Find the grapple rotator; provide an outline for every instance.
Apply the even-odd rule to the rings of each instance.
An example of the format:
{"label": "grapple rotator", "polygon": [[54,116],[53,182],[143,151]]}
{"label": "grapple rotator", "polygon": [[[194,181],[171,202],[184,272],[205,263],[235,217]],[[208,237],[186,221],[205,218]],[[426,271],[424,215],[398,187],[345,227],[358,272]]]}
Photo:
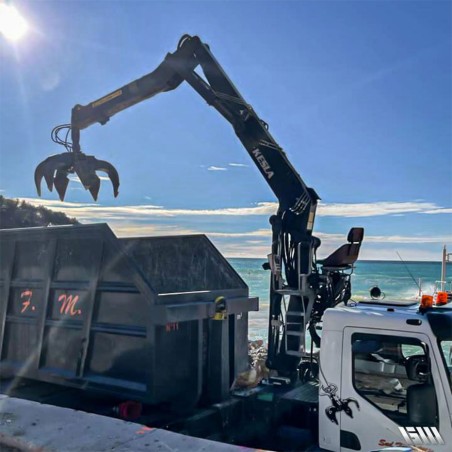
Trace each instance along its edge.
{"label": "grapple rotator", "polygon": [[[67,152],[60,154],[50,156],[37,166],[34,177],[38,195],[41,196],[41,182],[44,177],[49,191],[53,191],[54,186],[61,200],[63,202],[69,181],[68,174],[76,174],[86,190],[89,190],[94,200],[97,200],[98,194],[100,187],[100,179],[96,172],[99,171],[107,174],[113,185],[114,196],[117,197],[120,183],[118,173],[114,166],[107,161],[99,160],[93,156],[84,154],[80,149],[79,141],[80,131],[68,125],[55,127],[52,132],[52,140],[57,143],[62,145],[66,148]],[[65,139],[62,139],[58,134],[65,129],[67,130]],[[72,141],[68,143],[67,138],[71,131]]]}

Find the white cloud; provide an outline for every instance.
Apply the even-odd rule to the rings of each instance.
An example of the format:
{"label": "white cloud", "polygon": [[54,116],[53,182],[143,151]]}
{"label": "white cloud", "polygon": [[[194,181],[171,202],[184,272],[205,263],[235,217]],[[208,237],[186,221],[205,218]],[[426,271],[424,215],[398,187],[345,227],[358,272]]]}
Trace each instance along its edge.
{"label": "white cloud", "polygon": [[452,235],[424,236],[406,236],[395,235],[391,236],[371,236],[365,237],[365,241],[371,243],[388,243],[386,242],[394,243],[415,244],[438,243],[440,244],[448,242],[452,242]]}
{"label": "white cloud", "polygon": [[[396,253],[397,248],[386,247],[378,248],[370,248],[364,246],[361,250],[359,258],[361,260],[400,260]],[[416,248],[405,248],[401,251],[401,255],[404,261],[439,261],[441,257],[440,250],[424,250]]]}
{"label": "white cloud", "polygon": [[[149,204],[118,206],[104,206],[92,203],[78,203],[32,198],[21,198],[34,205],[42,205],[46,207],[62,211],[68,215],[77,217],[81,221],[110,221],[114,219],[119,220],[138,220],[145,221],[152,218],[159,217],[200,216],[270,216],[276,212],[278,205],[274,202],[262,202],[250,207],[235,207],[216,209],[166,209],[162,206]],[[320,204],[318,211],[318,216],[348,217],[368,217],[390,215],[397,213],[437,214],[441,213],[450,214],[452,209],[439,207],[433,203],[421,202],[374,202],[376,203],[332,204]]]}
{"label": "white cloud", "polygon": [[99,204],[89,203],[82,203],[42,199],[36,198],[20,198],[34,205],[42,205],[49,208],[62,211],[70,216],[75,216],[81,221],[97,221],[122,218],[126,219],[145,220],[154,217],[198,216],[206,216],[206,215],[219,216],[269,215],[274,214],[277,207],[276,203],[259,203],[257,206],[245,208],[203,209],[202,210],[192,209],[165,209],[161,206],[153,205],[111,206],[103,206]]}
{"label": "white cloud", "polygon": [[225,238],[238,238],[261,237],[271,237],[272,233],[271,228],[267,229],[260,229],[252,231],[246,232],[211,232],[207,233],[210,237]]}
{"label": "white cloud", "polygon": [[[224,244],[213,239],[214,243],[221,252],[227,257],[259,258],[265,260],[270,251],[269,245],[262,244],[234,243],[228,243]],[[386,247],[380,248],[363,246],[360,253],[359,260],[399,260],[396,252],[397,248]],[[440,250],[421,250],[417,248],[404,248],[401,253],[404,261],[439,261],[440,257]],[[322,254],[317,257],[321,258],[325,257],[334,251],[335,247],[322,247]]]}
{"label": "white cloud", "polygon": [[242,244],[234,243],[222,244],[217,242],[213,240],[214,244],[218,247],[222,254],[227,257],[261,258],[265,260],[267,255],[269,254],[270,250],[268,245],[248,244]]}
{"label": "white cloud", "polygon": [[451,213],[452,209],[443,208],[433,203],[425,202],[375,202],[373,203],[346,203],[320,204],[318,208],[318,215],[324,216],[347,217],[366,217],[388,215],[410,213]]}
{"label": "white cloud", "polygon": [[[400,249],[404,260],[415,260],[413,261],[427,260],[436,261],[440,259],[440,250],[443,244],[448,243],[452,243],[452,235],[427,235],[423,236],[415,235],[365,235],[360,254],[360,260],[399,260],[396,251]],[[332,234],[319,232],[314,234],[323,241],[318,253],[318,258],[324,258],[333,252],[337,247],[346,242],[346,236],[341,234]],[[418,245],[428,245],[429,250],[422,249]]]}
{"label": "white cloud", "polygon": [[[439,244],[452,242],[452,235],[446,235],[424,236],[416,235],[412,236],[392,235],[365,235],[364,240],[365,243],[389,243],[412,244],[422,244],[437,243]],[[221,238],[270,238],[272,233],[270,228],[268,229],[261,229],[245,232],[207,232],[206,234],[212,237]],[[315,232],[314,235],[321,239],[323,243],[328,243],[333,244],[336,246],[346,242],[346,234],[336,234],[319,232]]]}
{"label": "white cloud", "polygon": [[[147,236],[193,234],[205,233],[227,257],[254,257],[263,258],[269,253],[271,240],[271,227],[246,231],[236,232],[230,230],[210,231],[205,227],[199,226],[188,227],[181,224],[185,216],[236,216],[255,215],[268,216],[276,212],[277,203],[261,203],[250,207],[203,210],[179,209],[166,209],[161,206],[150,204],[131,206],[103,206],[98,204],[69,202],[31,198],[24,198],[25,201],[63,212],[86,223],[107,222],[119,237],[134,236]],[[445,243],[452,243],[452,235],[366,235],[361,253],[361,259],[398,259],[394,251],[401,247],[403,258],[407,260],[439,260],[438,252],[433,250]],[[339,216],[345,209],[348,216],[359,215],[364,211],[368,214],[381,215],[391,215],[393,211],[398,209],[416,213],[426,213],[431,210],[447,212],[451,209],[444,209],[431,203],[403,203],[388,202],[384,203],[356,204],[334,204],[330,210],[331,205],[322,205],[324,215],[333,214]],[[319,258],[325,257],[346,241],[346,234],[314,232],[323,241],[319,252]],[[418,245],[428,246],[433,251],[427,251]],[[156,219],[160,219],[158,224],[152,221]],[[337,206],[344,206],[340,210]]]}
{"label": "white cloud", "polygon": [[[174,225],[139,225],[113,222],[109,224],[119,237],[133,236],[166,235],[197,234],[203,233],[212,240],[222,253],[229,257],[257,257],[262,258],[270,252],[271,234],[271,229],[261,229],[243,232],[216,232],[202,231]],[[439,249],[443,243],[452,243],[452,236],[411,236],[391,235],[387,236],[373,235],[368,235],[364,237],[364,242],[361,252],[361,259],[397,259],[396,251],[398,245],[404,245],[403,256],[405,260],[438,260],[438,253],[434,251],[427,251],[414,248],[410,250],[406,245],[437,244]],[[346,234],[335,234],[318,232],[314,234],[322,240],[322,245],[320,249],[319,258],[327,256],[346,241]]]}
{"label": "white cloud", "polygon": [[201,232],[174,225],[152,225],[154,224],[139,225],[131,223],[117,223],[113,222],[108,224],[118,237],[134,237],[157,236],[180,235],[187,235],[198,234]]}
{"label": "white cloud", "polygon": [[432,210],[431,210],[423,212],[423,213],[428,214],[442,214],[447,213],[452,214],[452,208],[437,208]]}
{"label": "white cloud", "polygon": [[228,165],[232,167],[248,167],[250,166],[245,164],[239,163],[229,163]]}
{"label": "white cloud", "polygon": [[227,171],[227,168],[214,166],[210,166],[206,169],[209,171]]}

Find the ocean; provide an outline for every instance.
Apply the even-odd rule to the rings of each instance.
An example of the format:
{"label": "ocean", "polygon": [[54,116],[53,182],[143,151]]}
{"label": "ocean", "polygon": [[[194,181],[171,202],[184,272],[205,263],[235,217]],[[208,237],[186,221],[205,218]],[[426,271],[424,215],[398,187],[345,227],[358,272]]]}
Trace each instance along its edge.
{"label": "ocean", "polygon": [[[358,301],[369,297],[369,289],[377,284],[384,294],[386,299],[414,299],[418,294],[419,290],[413,278],[417,281],[421,278],[421,285],[423,292],[433,294],[436,281],[440,280],[441,274],[441,262],[414,262],[388,261],[358,261],[352,279],[352,298]],[[261,268],[266,259],[231,258],[228,259],[231,264],[249,286],[251,296],[259,296],[260,306],[259,312],[251,312],[249,318],[249,339],[267,339],[267,332],[269,297],[269,273]],[[452,281],[452,263],[447,263],[447,281]]]}

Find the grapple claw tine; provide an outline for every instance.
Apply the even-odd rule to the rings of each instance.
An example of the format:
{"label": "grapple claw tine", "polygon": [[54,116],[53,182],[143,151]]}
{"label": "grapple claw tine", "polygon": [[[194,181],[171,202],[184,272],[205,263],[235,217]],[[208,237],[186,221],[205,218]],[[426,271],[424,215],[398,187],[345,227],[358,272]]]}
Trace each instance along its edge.
{"label": "grapple claw tine", "polygon": [[97,163],[97,170],[100,171],[105,172],[108,176],[112,184],[115,198],[118,196],[119,192],[119,187],[120,183],[119,179],[119,175],[116,169],[113,165],[108,162],[100,160],[98,160]]}
{"label": "grapple claw tine", "polygon": [[74,169],[80,180],[85,189],[89,190],[95,201],[97,200],[98,193],[100,188],[100,180],[96,173],[96,164],[97,160],[92,156],[87,156],[83,154],[83,156],[78,158],[74,166]]}
{"label": "grapple claw tine", "polygon": [[48,188],[51,193],[53,190],[54,176],[55,170],[52,170],[48,169],[44,174],[44,178],[46,182]]}
{"label": "grapple claw tine", "polygon": [[35,170],[34,177],[36,188],[39,197],[40,195],[41,197],[41,181],[43,177],[42,166],[43,162],[37,166]]}
{"label": "grapple claw tine", "polygon": [[67,173],[71,168],[73,164],[73,155],[70,153],[62,153],[64,154],[54,155],[46,159],[38,165],[35,171],[35,182],[37,190],[38,195],[41,196],[41,184],[42,178],[44,178],[48,188],[52,192],[56,177],[54,173],[60,171],[58,170],[63,170]]}
{"label": "grapple claw tine", "polygon": [[55,170],[49,166],[49,158],[39,164],[36,169],[34,177],[37,190],[39,196],[41,196],[41,184],[42,178],[44,178],[48,188],[51,192],[53,188],[53,177]]}
{"label": "grapple claw tine", "polygon": [[79,177],[84,187],[90,191],[94,199],[96,201],[100,187],[100,180],[95,171],[101,171],[107,173],[113,185],[114,193],[115,198],[118,194],[119,182],[119,176],[115,168],[109,163],[105,161],[97,160],[94,156],[84,155],[78,158],[74,166],[75,171]]}
{"label": "grapple claw tine", "polygon": [[69,183],[69,178],[67,177],[68,173],[66,170],[58,170],[55,177],[54,181],[54,185],[57,192],[61,201],[64,201],[65,194]]}
{"label": "grapple claw tine", "polygon": [[94,200],[97,201],[99,191],[100,187],[100,181],[99,177],[96,176],[96,179],[93,179],[93,181],[89,188],[89,190]]}

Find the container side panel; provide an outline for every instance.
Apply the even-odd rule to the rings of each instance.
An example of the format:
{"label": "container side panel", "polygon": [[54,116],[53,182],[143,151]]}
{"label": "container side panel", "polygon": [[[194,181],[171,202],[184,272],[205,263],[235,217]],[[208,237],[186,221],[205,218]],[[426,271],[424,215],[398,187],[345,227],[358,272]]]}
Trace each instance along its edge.
{"label": "container side panel", "polygon": [[145,327],[147,323],[147,319],[145,313],[147,309],[147,304],[142,294],[136,293],[98,292],[95,312],[93,322],[109,324],[117,324],[129,326],[134,326]]}
{"label": "container side panel", "polygon": [[34,357],[36,350],[36,346],[38,337],[38,333],[36,325],[25,323],[19,323],[7,322],[5,329],[4,346],[2,360],[12,362],[21,365],[25,371],[27,368],[27,363],[30,363]]}
{"label": "container side panel", "polygon": [[5,241],[0,241],[0,284],[2,284],[3,285],[8,273],[8,268],[10,264],[11,259],[9,255],[11,253],[7,253],[6,245]]}
{"label": "container side panel", "polygon": [[59,239],[58,242],[54,268],[54,281],[89,281],[93,274],[97,259],[97,248],[98,239],[86,239],[78,237],[70,239]]}
{"label": "container side panel", "polygon": [[233,371],[231,375],[231,384],[238,374],[249,369],[248,344],[248,313],[245,312],[240,315],[230,316],[229,322],[233,327],[233,331],[230,335],[230,349],[234,349],[233,359],[234,359]]}
{"label": "container side panel", "polygon": [[17,241],[16,248],[16,259],[12,279],[15,280],[35,280],[39,281],[45,279],[45,266],[43,265],[46,261],[48,257],[48,250],[49,252],[48,242],[40,240],[26,240],[24,241]]}
{"label": "container side panel", "polygon": [[158,346],[156,352],[155,373],[154,378],[156,395],[162,400],[179,400],[188,404],[194,404],[198,401],[200,388],[200,381],[202,369],[202,357],[200,329],[200,321],[188,321],[156,327],[156,342]]}
{"label": "container side panel", "polygon": [[14,258],[15,242],[12,240],[4,239],[0,240],[0,359],[3,354],[2,352],[4,344],[5,326],[6,326],[7,308],[10,290],[10,282]]}
{"label": "container side panel", "polygon": [[120,334],[116,334],[101,332],[94,332],[91,341],[91,349],[90,358],[86,369],[87,375],[96,375],[122,380],[127,386],[127,381],[146,383],[146,377],[148,370],[148,357],[146,351],[146,338],[128,336],[124,333]]}
{"label": "container side panel", "polygon": [[66,376],[75,376],[78,360],[80,354],[82,342],[82,333],[80,329],[71,328],[62,321],[60,326],[54,326],[46,327],[45,336],[45,344],[41,361],[42,368],[49,369],[58,374],[62,374]]}

